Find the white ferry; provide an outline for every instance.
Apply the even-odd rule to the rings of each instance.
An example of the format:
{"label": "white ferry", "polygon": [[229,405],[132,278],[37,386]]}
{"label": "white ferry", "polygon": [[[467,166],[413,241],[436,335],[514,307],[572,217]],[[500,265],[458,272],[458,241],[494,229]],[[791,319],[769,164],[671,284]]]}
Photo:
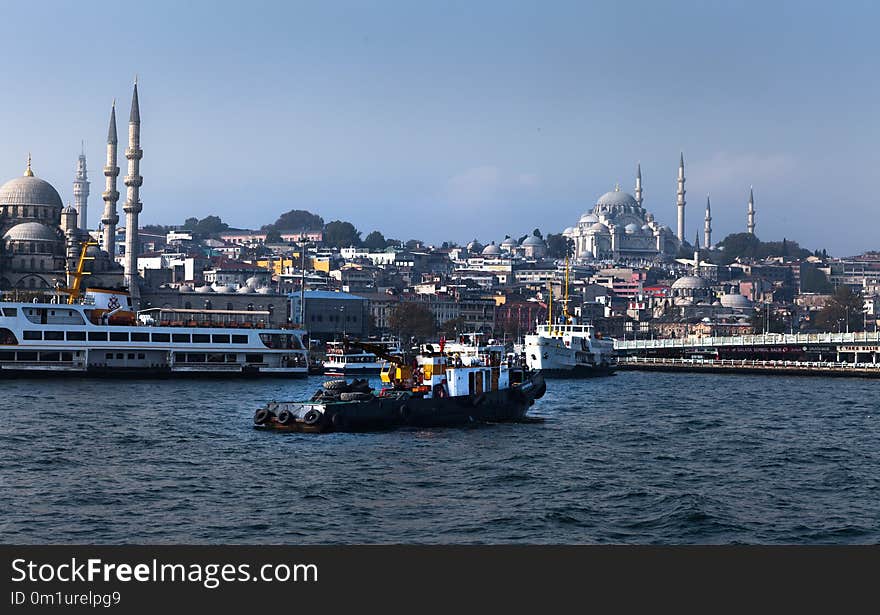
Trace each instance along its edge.
{"label": "white ferry", "polygon": [[[344,341],[329,341],[327,345],[326,356],[323,362],[324,374],[331,376],[364,375],[378,375],[386,363],[385,359],[381,358],[375,353],[358,346],[352,345]],[[380,354],[385,353],[395,356],[402,356],[403,352],[396,341],[383,340],[379,341],[370,341],[369,344],[381,349]]]}
{"label": "white ferry", "polygon": [[129,296],[123,292],[88,288],[81,302],[65,303],[57,299],[31,302],[0,301],[0,376],[28,374],[72,374],[102,376],[132,375],[231,376],[307,376],[308,356],[302,340],[304,330],[269,327],[269,312],[261,311],[194,310],[155,308],[133,313]]}
{"label": "white ferry", "polygon": [[613,344],[613,340],[601,337],[590,324],[544,324],[537,326],[535,334],[527,335],[523,346],[526,364],[529,369],[539,371],[548,376],[577,377],[585,377],[610,374],[617,368],[617,359]]}

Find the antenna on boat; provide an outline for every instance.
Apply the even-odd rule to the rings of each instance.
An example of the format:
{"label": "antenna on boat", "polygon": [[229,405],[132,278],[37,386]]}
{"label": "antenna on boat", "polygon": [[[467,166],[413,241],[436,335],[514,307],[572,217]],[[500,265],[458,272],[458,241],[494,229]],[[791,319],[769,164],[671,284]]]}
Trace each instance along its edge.
{"label": "antenna on boat", "polygon": [[552,307],[552,301],[553,297],[552,290],[552,282],[548,281],[549,300],[548,301],[548,325],[550,329],[551,336],[553,332]]}
{"label": "antenna on boat", "polygon": [[564,312],[565,324],[570,324],[570,318],[568,310],[569,294],[569,264],[568,255],[566,252],[565,263],[565,278],[564,301],[563,306]]}

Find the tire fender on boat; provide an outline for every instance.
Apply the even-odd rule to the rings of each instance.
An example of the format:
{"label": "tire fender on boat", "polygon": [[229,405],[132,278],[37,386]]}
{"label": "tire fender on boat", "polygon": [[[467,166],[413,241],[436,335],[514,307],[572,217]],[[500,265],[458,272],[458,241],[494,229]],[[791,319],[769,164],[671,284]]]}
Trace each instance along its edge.
{"label": "tire fender on boat", "polygon": [[398,414],[400,418],[404,421],[408,420],[410,416],[410,408],[405,403],[398,408]]}
{"label": "tire fender on boat", "polygon": [[331,422],[334,428],[338,430],[344,430],[348,425],[348,419],[342,412],[338,411],[331,417]]}
{"label": "tire fender on boat", "polygon": [[315,425],[321,420],[322,414],[318,411],[314,409],[307,411],[303,418],[303,422],[307,425]]}
{"label": "tire fender on boat", "polygon": [[254,423],[258,425],[262,425],[268,421],[271,415],[270,411],[266,408],[260,408],[255,412],[254,419]]}
{"label": "tire fender on boat", "polygon": [[282,425],[288,425],[293,419],[293,415],[290,411],[286,410],[282,410],[277,417],[277,421]]}

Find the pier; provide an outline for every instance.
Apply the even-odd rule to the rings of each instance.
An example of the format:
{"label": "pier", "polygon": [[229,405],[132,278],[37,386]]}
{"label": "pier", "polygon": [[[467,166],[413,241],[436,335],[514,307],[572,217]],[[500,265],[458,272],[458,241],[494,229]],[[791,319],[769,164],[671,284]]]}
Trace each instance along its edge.
{"label": "pier", "polygon": [[633,357],[622,357],[619,362],[618,370],[664,371],[689,371],[696,372],[766,374],[808,376],[854,377],[880,378],[880,363],[857,363],[835,362],[726,359]]}

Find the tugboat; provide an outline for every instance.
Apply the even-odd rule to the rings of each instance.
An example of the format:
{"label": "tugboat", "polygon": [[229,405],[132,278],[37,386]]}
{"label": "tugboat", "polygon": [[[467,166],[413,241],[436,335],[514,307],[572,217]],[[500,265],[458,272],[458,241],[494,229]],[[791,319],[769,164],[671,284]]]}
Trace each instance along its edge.
{"label": "tugboat", "polygon": [[386,363],[381,373],[382,388],[377,391],[372,389],[366,379],[355,379],[350,383],[343,379],[327,381],[308,401],[273,401],[255,411],[254,426],[259,429],[302,432],[362,431],[409,426],[428,427],[457,425],[482,422],[523,421],[529,407],[546,393],[546,384],[542,375],[519,366],[509,366],[496,356],[488,355],[478,360],[472,358],[465,364],[444,352],[444,343],[442,339],[437,352],[432,345],[425,345],[420,353],[410,362],[404,357],[388,353],[383,347],[362,342],[349,342],[384,359]]}

